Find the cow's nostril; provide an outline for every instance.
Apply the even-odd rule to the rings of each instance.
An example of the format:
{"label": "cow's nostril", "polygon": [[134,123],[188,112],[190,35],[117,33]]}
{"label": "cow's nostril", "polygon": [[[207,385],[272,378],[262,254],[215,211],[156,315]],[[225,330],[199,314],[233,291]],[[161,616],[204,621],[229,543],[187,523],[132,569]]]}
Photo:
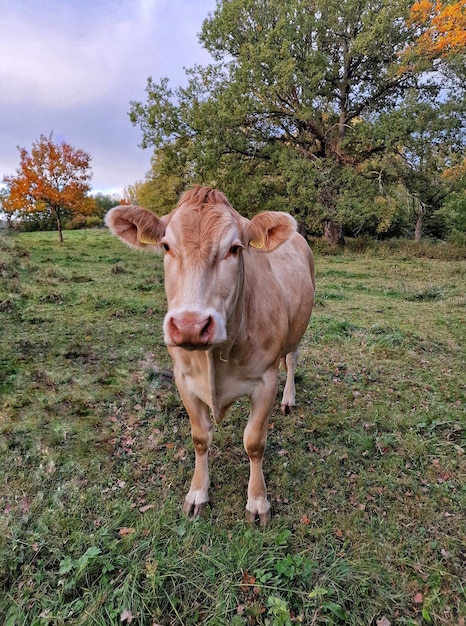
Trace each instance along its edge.
{"label": "cow's nostril", "polygon": [[179,326],[176,322],[175,318],[174,317],[170,317],[169,322],[169,326],[171,331],[179,331]]}
{"label": "cow's nostril", "polygon": [[210,334],[212,324],[212,320],[213,321],[211,316],[209,316],[206,322],[202,328],[200,334],[201,338],[205,338],[204,337],[208,338]]}

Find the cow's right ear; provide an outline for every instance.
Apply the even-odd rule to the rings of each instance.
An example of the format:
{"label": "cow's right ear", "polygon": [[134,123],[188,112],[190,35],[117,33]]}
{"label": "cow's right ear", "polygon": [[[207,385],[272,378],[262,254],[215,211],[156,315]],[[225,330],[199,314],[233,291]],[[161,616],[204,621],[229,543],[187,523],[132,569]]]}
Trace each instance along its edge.
{"label": "cow's right ear", "polygon": [[165,232],[165,226],[164,222],[150,211],[143,208],[131,205],[123,205],[112,208],[107,214],[105,218],[105,223],[113,234],[132,247],[147,249],[158,245]]}

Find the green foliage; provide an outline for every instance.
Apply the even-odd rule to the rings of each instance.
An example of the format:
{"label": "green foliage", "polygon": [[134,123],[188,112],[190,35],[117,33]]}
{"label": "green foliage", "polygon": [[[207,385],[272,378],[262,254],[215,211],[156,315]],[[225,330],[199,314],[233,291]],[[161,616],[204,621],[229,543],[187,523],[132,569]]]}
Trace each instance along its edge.
{"label": "green foliage", "polygon": [[164,215],[170,212],[176,204],[181,194],[193,180],[191,180],[189,174],[187,150],[188,146],[184,145],[182,141],[178,140],[172,145],[168,145],[155,151],[152,159],[151,170],[147,175],[146,180],[140,187],[137,194],[137,204],[150,209],[160,215]]}
{"label": "green foliage", "polygon": [[[218,185],[245,215],[270,206],[291,211],[303,226],[315,233],[322,232],[323,221],[342,222],[347,234],[398,235],[402,233],[444,235],[445,231],[429,222],[430,216],[441,208],[454,186],[441,174],[456,164],[464,149],[464,105],[455,88],[455,82],[436,75],[437,66],[409,67],[401,53],[416,39],[417,29],[406,21],[412,3],[405,0],[368,2],[314,0],[303,7],[301,0],[269,1],[234,0],[217,2],[216,10],[204,21],[200,41],[213,58],[212,64],[187,70],[188,86],[171,89],[166,78],[157,83],[148,78],[146,103],[131,102],[130,119],[142,129],[142,145],[155,147],[154,168],[146,184],[161,188],[161,209],[164,213],[183,183],[192,181]],[[400,202],[400,185],[410,202]]]}
{"label": "green foliage", "polygon": [[125,624],[270,626],[296,624],[377,624],[457,624],[466,612],[464,589],[464,401],[464,306],[465,262],[457,247],[400,241],[348,243],[346,249],[316,251],[318,295],[314,314],[302,345],[297,378],[297,410],[289,416],[273,410],[264,467],[274,514],[266,529],[246,525],[243,518],[249,468],[242,443],[248,403],[239,400],[215,433],[211,456],[212,501],[202,520],[184,518],[180,508],[192,474],[193,454],[189,423],[174,387],[170,361],[161,334],[165,304],[161,258],[126,249],[105,230],[69,231],[67,248],[59,245],[52,233],[21,233],[0,238],[0,514],[0,614],[5,625]]}
{"label": "green foliage", "polygon": [[105,194],[100,192],[91,196],[95,204],[95,209],[93,215],[100,217],[102,220],[107,212],[113,207],[118,205],[121,199],[115,195]]}

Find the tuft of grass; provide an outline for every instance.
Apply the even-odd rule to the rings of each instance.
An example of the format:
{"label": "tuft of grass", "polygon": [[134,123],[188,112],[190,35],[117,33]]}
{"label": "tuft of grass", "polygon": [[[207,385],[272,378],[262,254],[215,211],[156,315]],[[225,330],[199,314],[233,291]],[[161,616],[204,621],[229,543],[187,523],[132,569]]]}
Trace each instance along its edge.
{"label": "tuft of grass", "polygon": [[240,398],[216,431],[211,454],[211,503],[201,520],[189,520],[179,512],[194,467],[189,422],[177,394],[161,331],[165,305],[161,259],[126,249],[105,230],[69,231],[65,246],[59,246],[53,233],[28,233],[0,239],[0,600],[0,614],[5,625],[59,626],[63,624],[261,625],[322,624],[458,624],[466,612],[464,584],[464,512],[466,505],[464,342],[465,262],[443,249],[443,260],[400,249],[329,254],[317,253],[317,306],[302,345],[297,378],[298,408],[284,417],[277,406],[271,418],[264,468],[274,517],[267,529],[249,527],[242,521],[249,470],[241,439],[249,406]]}

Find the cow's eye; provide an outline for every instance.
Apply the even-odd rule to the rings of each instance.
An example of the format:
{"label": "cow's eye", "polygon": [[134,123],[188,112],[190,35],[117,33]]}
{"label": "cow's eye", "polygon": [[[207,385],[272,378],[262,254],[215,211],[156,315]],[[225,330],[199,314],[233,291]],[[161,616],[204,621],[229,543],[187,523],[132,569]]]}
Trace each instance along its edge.
{"label": "cow's eye", "polygon": [[169,245],[165,242],[162,244],[165,251],[168,252],[170,249]]}
{"label": "cow's eye", "polygon": [[240,246],[238,245],[232,245],[230,249],[230,254],[234,255],[238,254],[239,250],[240,250]]}

